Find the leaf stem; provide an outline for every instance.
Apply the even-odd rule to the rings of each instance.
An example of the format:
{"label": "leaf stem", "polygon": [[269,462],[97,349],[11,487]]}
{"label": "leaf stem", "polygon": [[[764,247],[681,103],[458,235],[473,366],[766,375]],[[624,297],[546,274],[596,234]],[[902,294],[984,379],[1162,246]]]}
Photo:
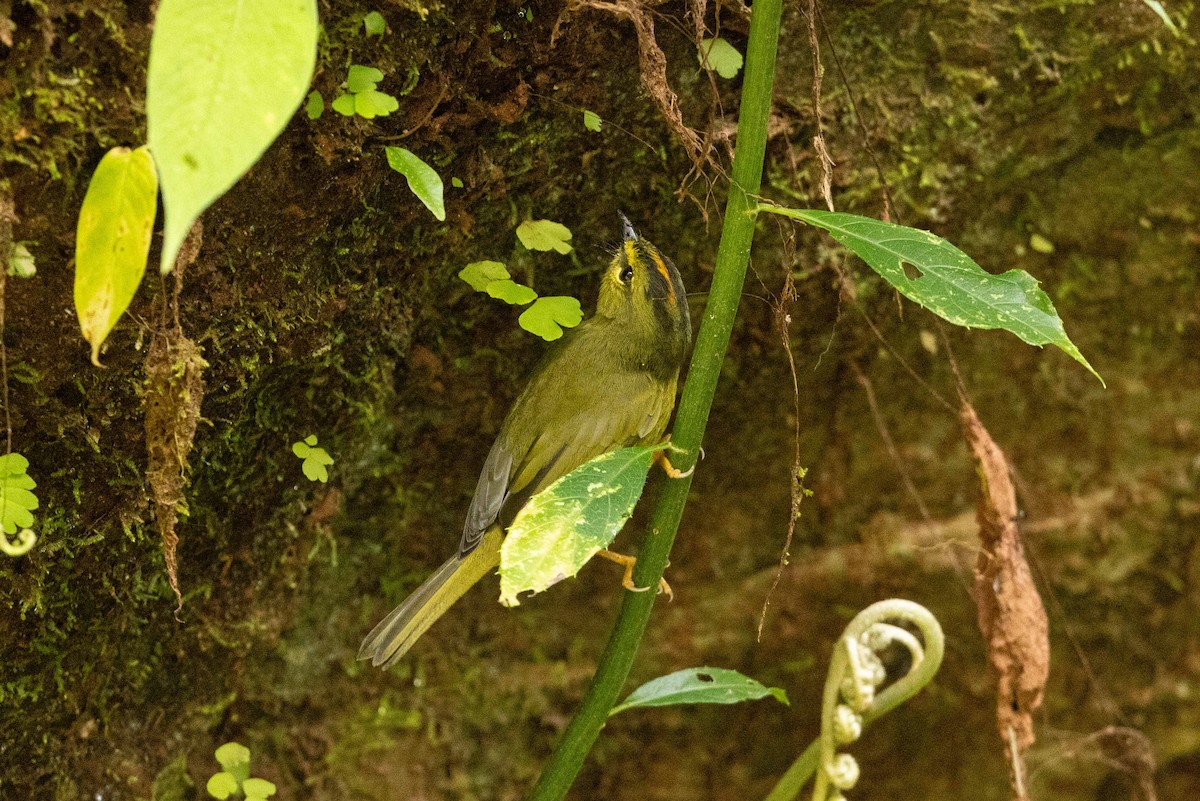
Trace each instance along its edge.
{"label": "leaf stem", "polygon": [[[782,0],[758,0],[753,7],[732,175],[713,280],[671,439],[681,452],[674,462],[683,472],[695,466],[742,291],[755,228],[754,199],[760,188],[772,92]],[[627,679],[656,597],[652,593],[625,593],[615,626],[582,704],[560,740],[529,797],[530,801],[557,801],[566,795],[598,736]],[[691,484],[691,476],[669,481],[661,494],[639,554],[634,576],[638,586],[656,587],[666,565]]]}

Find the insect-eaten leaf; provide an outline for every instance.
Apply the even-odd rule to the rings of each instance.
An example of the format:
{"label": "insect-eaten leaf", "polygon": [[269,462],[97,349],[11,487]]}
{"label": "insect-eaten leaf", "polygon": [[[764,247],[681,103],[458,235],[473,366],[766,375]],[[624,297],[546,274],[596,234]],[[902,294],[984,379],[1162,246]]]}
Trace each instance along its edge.
{"label": "insect-eaten leaf", "polygon": [[320,92],[314,90],[308,96],[304,106],[306,114],[310,120],[315,120],[321,117],[325,108],[324,102]]}
{"label": "insect-eaten leaf", "polygon": [[743,55],[724,38],[717,37],[702,40],[698,53],[698,58],[702,67],[715,71],[722,77],[726,79],[733,79],[743,66]]}
{"label": "insect-eaten leaf", "polygon": [[10,453],[0,457],[0,524],[5,534],[12,534],[32,526],[34,521],[32,511],[38,507],[38,500],[32,491],[37,485],[27,472],[29,461],[19,453]]}
{"label": "insect-eaten leaf", "polygon": [[572,233],[569,228],[559,223],[543,219],[536,220],[526,220],[519,225],[516,231],[518,238],[524,247],[530,250],[547,251],[553,250],[561,254],[568,254],[572,249],[569,241],[572,237]]}
{"label": "insect-eaten leaf", "polygon": [[385,149],[389,167],[406,177],[410,189],[434,215],[440,221],[445,221],[445,212],[443,195],[444,187],[441,179],[437,172],[412,152],[404,148],[390,146]]}
{"label": "insect-eaten leaf", "polygon": [[155,19],[148,66],[146,107],[149,144],[161,181],[165,217],[161,265],[162,273],[170,272],[192,222],[252,166],[283,129],[306,96],[315,65],[318,30],[316,0],[239,0],[160,0]]}
{"label": "insect-eaten leaf", "polygon": [[602,127],[602,118],[597,114],[589,110],[583,110],[583,124],[586,129],[595,132],[600,132]]}
{"label": "insect-eaten leaf", "polygon": [[363,18],[364,29],[367,36],[378,35],[383,35],[386,30],[386,23],[384,17],[377,11],[370,11]]}
{"label": "insect-eaten leaf", "polygon": [[458,277],[469,284],[477,291],[486,292],[489,284],[495,281],[505,280],[511,277],[505,265],[495,261],[481,261],[468,264],[458,273]]}
{"label": "insect-eaten leaf", "polygon": [[580,303],[576,298],[565,296],[539,297],[518,319],[519,325],[526,330],[548,341],[558,340],[563,335],[563,328],[570,328],[579,324],[583,317]]}
{"label": "insect-eaten leaf", "polygon": [[302,460],[302,471],[309,480],[326,483],[328,479],[328,466],[333,464],[334,460],[325,449],[317,446],[318,438],[314,433],[301,441],[294,442],[292,446],[293,453]]}
{"label": "insect-eaten leaf", "polygon": [[629,517],[642,492],[655,453],[662,445],[652,445],[615,450],[593,459],[559,479],[531,499],[516,516],[501,547],[500,576],[500,602],[509,606],[518,605],[520,592],[541,592],[558,581],[573,576],[598,551],[610,543]]}
{"label": "insect-eaten leaf", "polygon": [[715,704],[732,704],[772,696],[785,705],[789,703],[785,691],[780,688],[770,688],[734,670],[702,667],[684,669],[650,681],[634,690],[625,700],[610,711],[609,716],[632,708],[704,703]]}
{"label": "insect-eaten leaf", "polygon": [[536,291],[522,284],[517,283],[511,280],[497,280],[489,283],[485,291],[490,297],[502,300],[512,305],[525,305],[537,299],[538,295]]}
{"label": "insect-eaten leaf", "polygon": [[91,344],[91,361],[98,366],[101,346],[133,298],[145,272],[156,211],[157,179],[154,164],[145,146],[134,150],[120,147],[110,150],[101,160],[89,184],[80,212],[77,226],[74,301],[83,336]]}
{"label": "insect-eaten leaf", "polygon": [[[1014,269],[997,276],[986,272],[966,254],[947,241],[929,232],[850,214],[759,205],[758,210],[791,217],[824,229],[863,260],[902,294],[952,323],[966,327],[1007,330],[1031,345],[1053,344],[1084,366],[1103,384],[1103,380],[1068,337],[1051,300],[1029,273]],[[906,266],[918,275],[909,277]]]}

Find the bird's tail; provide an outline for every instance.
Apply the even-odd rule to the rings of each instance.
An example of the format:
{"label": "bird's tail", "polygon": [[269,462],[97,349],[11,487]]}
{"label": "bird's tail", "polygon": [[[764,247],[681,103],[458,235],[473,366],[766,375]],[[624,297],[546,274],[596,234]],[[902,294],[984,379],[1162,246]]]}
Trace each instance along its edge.
{"label": "bird's tail", "polygon": [[478,546],[464,557],[456,555],[448,560],[432,575],[379,623],[365,638],[358,653],[358,660],[371,660],[373,665],[386,667],[399,660],[436,620],[472,586],[500,563],[501,528],[494,525],[485,534]]}

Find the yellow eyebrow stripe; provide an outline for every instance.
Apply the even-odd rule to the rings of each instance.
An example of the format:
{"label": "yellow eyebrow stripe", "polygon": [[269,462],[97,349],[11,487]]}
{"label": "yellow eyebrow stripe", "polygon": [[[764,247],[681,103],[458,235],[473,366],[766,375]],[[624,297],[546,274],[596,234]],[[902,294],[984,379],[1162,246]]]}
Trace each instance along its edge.
{"label": "yellow eyebrow stripe", "polygon": [[651,256],[656,265],[658,271],[664,279],[668,288],[670,302],[674,304],[676,300],[674,288],[671,278],[664,262],[660,255],[655,251],[651,249]]}

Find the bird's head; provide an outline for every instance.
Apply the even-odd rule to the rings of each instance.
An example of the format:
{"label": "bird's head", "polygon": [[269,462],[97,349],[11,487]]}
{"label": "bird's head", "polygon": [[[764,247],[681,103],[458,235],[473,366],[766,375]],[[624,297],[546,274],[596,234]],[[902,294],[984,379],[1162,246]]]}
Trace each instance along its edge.
{"label": "bird's head", "polygon": [[624,236],[602,278],[596,313],[607,317],[627,320],[641,328],[650,328],[659,336],[685,351],[690,343],[690,321],[685,288],[679,273],[670,259],[648,240],[638,235],[623,214]]}

